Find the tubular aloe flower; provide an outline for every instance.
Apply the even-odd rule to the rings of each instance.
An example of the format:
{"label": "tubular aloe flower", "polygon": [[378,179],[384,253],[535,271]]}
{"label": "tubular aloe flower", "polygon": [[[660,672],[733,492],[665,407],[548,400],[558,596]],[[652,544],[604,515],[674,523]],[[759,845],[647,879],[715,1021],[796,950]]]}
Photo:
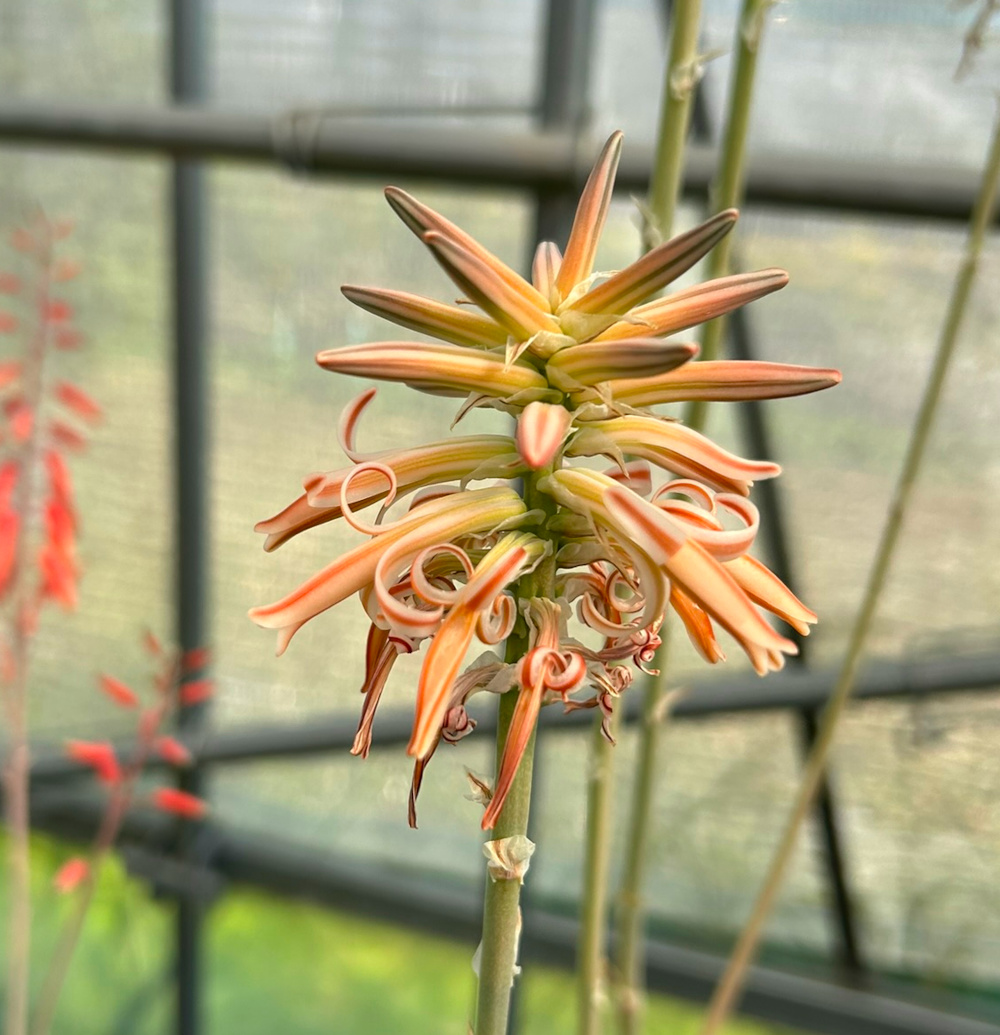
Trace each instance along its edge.
{"label": "tubular aloe flower", "polygon": [[[559,700],[565,708],[598,707],[607,719],[619,696],[652,659],[667,610],[675,610],[699,653],[711,664],[724,659],[716,628],[734,638],[760,675],[780,667],[796,645],[769,625],[762,612],[770,612],[804,635],[817,617],[750,553],[760,520],[749,496],[754,480],[778,475],[777,464],[733,455],[653,406],[693,400],[765,399],[805,394],[839,383],[838,371],[772,363],[698,362],[696,345],[666,340],[668,335],[721,315],[784,286],[788,275],[777,269],[732,276],[656,298],[657,293],[695,264],[733,228],[738,213],[729,209],[655,249],[622,271],[595,273],[596,248],[607,215],[623,138],[611,136],[584,190],[564,254],[550,241],[538,246],[529,282],[440,215],[397,188],[386,189],[388,201],[478,312],[396,291],[352,286],[342,289],[351,302],[409,329],[440,339],[444,344],[389,341],[321,351],[317,362],[330,371],[405,383],[426,393],[463,398],[456,421],[474,406],[489,406],[517,417],[515,435],[468,436],[364,456],[355,449],[355,426],[375,393],[370,388],[349,405],[341,421],[340,441],[349,466],[306,478],[303,495],[258,527],[269,551],[305,529],[340,517],[367,538],[284,599],[251,612],[254,622],[279,632],[279,653],[303,623],[357,592],[372,623],[365,654],[364,705],[353,753],[367,755],[375,710],[396,658],[428,644],[417,691],[414,727],[408,750],[415,760],[410,819],[425,766],[441,741],[455,742],[475,728],[465,704],[476,691],[519,694],[483,826],[491,829],[501,812],[542,705]],[[517,626],[527,646],[523,657],[505,662],[489,651],[463,673],[463,660],[476,639],[488,647],[501,641]],[[544,597],[516,588],[517,581],[544,565],[552,592]],[[615,465],[603,474],[568,461],[603,456]],[[575,611],[584,635],[597,636],[597,647],[570,636],[567,623]],[[387,519],[398,495],[417,491],[404,514]],[[372,523],[355,512],[376,503],[383,505]],[[491,487],[467,487],[482,479],[502,479]]]}

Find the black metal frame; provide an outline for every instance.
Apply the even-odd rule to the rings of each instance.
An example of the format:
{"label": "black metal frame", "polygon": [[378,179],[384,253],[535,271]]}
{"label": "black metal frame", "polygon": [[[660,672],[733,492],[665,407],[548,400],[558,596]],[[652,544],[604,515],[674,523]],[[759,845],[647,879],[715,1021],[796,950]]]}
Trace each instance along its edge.
{"label": "black metal frame", "polygon": [[[210,583],[207,547],[208,370],[206,204],[201,162],[208,159],[273,162],[299,173],[418,178],[527,189],[537,197],[536,238],[565,238],[572,201],[587,172],[595,147],[587,132],[587,82],[597,0],[549,0],[536,130],[500,133],[387,124],[383,119],[345,122],[338,111],[289,113],[276,118],[229,114],[205,107],[205,45],[202,0],[176,0],[171,4],[170,93],[173,106],[147,109],[14,103],[0,104],[0,142],[154,153],[172,158],[171,199],[174,366],[177,640],[185,651],[208,643],[206,596]],[[130,817],[121,843],[126,859],[177,901],[176,1030],[182,1035],[199,1033],[202,921],[205,904],[227,878],[471,940],[478,936],[477,903],[393,878],[372,881],[346,863],[287,845],[279,846],[206,825],[195,838],[161,817]],[[837,986],[757,968],[744,1003],[746,1013],[822,1032],[864,1035],[983,1035],[1000,1030],[983,1022],[940,1014],[925,1006],[847,989],[847,985],[876,980],[862,965],[832,793],[827,786],[818,805],[843,981]],[[749,202],[923,218],[965,219],[971,208],[976,178],[971,171],[770,156],[752,163],[746,192]],[[184,789],[205,794],[207,766],[322,753],[349,746],[355,733],[353,719],[215,733],[198,708],[187,713],[180,734],[195,752],[196,766],[181,780]],[[675,715],[682,720],[742,711],[787,710],[798,714],[807,745],[833,677],[801,666],[761,684],[735,679],[711,681],[680,702]],[[994,689],[1000,684],[1000,654],[871,665],[862,676],[857,696],[866,699]],[[38,827],[68,837],[86,836],[96,823],[98,805],[80,787],[81,770],[62,758],[43,755],[33,768],[33,816]],[[650,987],[695,999],[707,998],[722,961],[678,946],[655,943],[650,947]],[[575,924],[531,909],[526,916],[525,954],[557,963],[572,963]],[[685,178],[686,195],[703,199],[716,162],[704,105],[699,104]],[[771,483],[761,483],[761,501],[772,562],[778,574],[791,579],[780,502]],[[636,191],[647,187],[651,151],[631,146],[620,171],[619,188]],[[757,456],[772,456],[763,406],[745,407],[745,432]],[[402,742],[409,736],[410,715],[382,715],[377,749]],[[739,313],[731,322],[731,348],[739,356],[752,356],[752,334]],[[541,723],[547,733],[581,728],[590,718],[580,713]],[[635,702],[627,702],[625,721],[636,718]],[[481,714],[481,731],[490,730],[492,716]]]}

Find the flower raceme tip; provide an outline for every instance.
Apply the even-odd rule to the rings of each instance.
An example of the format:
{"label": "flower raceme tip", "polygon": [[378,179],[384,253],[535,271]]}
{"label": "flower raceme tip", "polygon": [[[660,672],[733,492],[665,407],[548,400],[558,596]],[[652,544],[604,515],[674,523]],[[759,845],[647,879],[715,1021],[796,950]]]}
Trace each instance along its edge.
{"label": "flower raceme tip", "polygon": [[[731,401],[803,396],[839,383],[837,370],[770,362],[698,361],[698,346],[668,337],[766,296],[787,284],[787,274],[777,269],[738,274],[658,296],[732,231],[739,214],[730,208],[659,246],[621,271],[596,272],[598,243],[607,217],[623,141],[617,132],[607,142],[586,184],[565,250],[547,241],[537,248],[528,280],[451,222],[397,187],[385,190],[388,202],[463,295],[458,306],[395,290],[351,285],[341,289],[350,302],[436,342],[386,341],[327,349],[316,359],[328,371],[406,384],[422,392],[461,400],[456,422],[475,406],[498,409],[516,418],[515,434],[471,435],[365,454],[354,442],[362,415],[376,394],[369,388],[348,405],[341,420],[340,441],[348,466],[306,477],[302,495],[258,527],[269,551],[307,529],[340,518],[367,538],[281,600],[250,611],[255,623],[277,631],[279,654],[300,626],[356,593],[370,620],[361,717],[353,753],[367,755],[376,708],[397,657],[425,648],[409,750],[415,761],[409,819],[426,766],[442,740],[453,744],[475,728],[465,705],[474,693],[518,693],[515,717],[482,825],[494,826],[542,706],[558,700],[567,709],[599,707],[606,721],[621,695],[651,660],[668,610],[677,614],[697,651],[711,664],[725,658],[716,629],[731,635],[760,674],[777,669],[797,647],[764,619],[769,612],[804,636],[817,617],[751,553],[760,518],[749,497],[755,481],[779,475],[776,463],[734,455],[656,407],[694,400]],[[518,627],[527,644],[524,657],[507,662],[488,650],[463,671],[463,660],[476,640],[489,649]],[[549,590],[539,596],[533,571],[545,569]],[[613,465],[602,473],[591,468],[596,457]],[[380,503],[373,521],[358,512]]]}

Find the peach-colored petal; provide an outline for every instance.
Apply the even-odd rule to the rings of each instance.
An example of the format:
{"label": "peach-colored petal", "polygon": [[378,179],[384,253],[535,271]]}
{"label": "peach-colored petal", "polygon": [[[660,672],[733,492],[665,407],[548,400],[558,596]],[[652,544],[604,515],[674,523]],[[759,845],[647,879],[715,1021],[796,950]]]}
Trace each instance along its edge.
{"label": "peach-colored petal", "polygon": [[[379,462],[394,469],[399,493],[442,482],[480,477],[515,477],[523,468],[514,440],[505,436],[484,435],[452,438],[413,449],[375,454]],[[340,496],[344,481],[356,471],[354,466],[327,473],[310,475],[305,480],[306,492],[273,517],[257,523],[254,530],[267,536],[263,549],[270,552],[304,530],[341,517]],[[356,510],[385,499],[388,491],[387,479],[374,470],[361,470],[349,483],[348,502]]]}
{"label": "peach-colored petal", "polygon": [[371,583],[378,563],[387,550],[405,541],[406,548],[414,556],[427,547],[463,535],[495,528],[524,514],[526,510],[524,503],[512,489],[501,488],[459,492],[424,504],[409,513],[396,527],[342,555],[287,596],[273,604],[254,608],[248,614],[257,625],[279,631],[279,653],[283,652],[292,635],[302,624]]}
{"label": "peach-colored petal", "polygon": [[544,331],[560,334],[560,326],[548,312],[547,303],[543,306],[526,297],[508,284],[489,264],[450,238],[434,231],[424,235],[424,241],[442,267],[464,294],[518,339],[523,339]]}
{"label": "peach-colored petal", "polygon": [[748,555],[744,555],[724,565],[751,600],[780,617],[802,635],[809,635],[810,626],[818,621],[817,615],[803,604],[780,579],[758,560]]}
{"label": "peach-colored petal", "polygon": [[547,299],[523,278],[484,247],[473,237],[438,213],[399,188],[387,187],[384,193],[390,205],[412,232],[426,242],[426,235],[430,232],[436,232],[456,243],[494,271],[502,281],[528,301],[544,310],[548,304]]}
{"label": "peach-colored petal", "polygon": [[736,209],[727,209],[696,228],[675,237],[648,252],[641,258],[573,302],[572,311],[590,314],[605,313],[620,316],[679,277],[701,259],[733,228],[739,216]]}
{"label": "peach-colored petal", "polygon": [[761,400],[796,396],[823,390],[841,383],[841,375],[838,370],[759,361],[694,361],[677,370],[653,377],[615,380],[605,386],[615,400],[638,407],[692,400],[719,401]]}
{"label": "peach-colored petal", "polygon": [[597,248],[610,205],[616,173],[621,154],[623,134],[617,130],[607,141],[590,175],[580,198],[570,235],[556,280],[556,288],[564,299],[577,284],[587,279],[592,271]]}
{"label": "peach-colored petal", "polygon": [[642,334],[649,336],[665,336],[718,317],[784,287],[788,281],[788,273],[779,269],[768,269],[759,271],[728,276],[700,284],[638,307],[630,312],[627,317],[607,328],[598,335],[598,340],[613,340]]}
{"label": "peach-colored petal", "polygon": [[620,486],[614,485],[605,492],[606,505],[618,527],[644,550],[663,569],[670,580],[730,633],[742,646],[759,674],[764,674],[781,662],[781,653],[794,654],[798,651],[794,643],[776,633],[762,617],[730,573],[698,544],[686,537],[681,528],[650,504]]}
{"label": "peach-colored petal", "polygon": [[605,455],[615,459],[623,455],[631,455],[642,458],[666,470],[704,482],[716,489],[747,495],[754,480],[776,477],[780,472],[780,466],[769,462],[744,459],[723,449],[705,436],[675,421],[664,421],[652,416],[631,415],[614,419],[584,423],[567,447],[567,456]]}
{"label": "peach-colored petal", "polygon": [[480,612],[486,610],[504,587],[517,578],[539,558],[545,545],[527,533],[516,533],[503,538],[482,560],[432,640],[422,669],[417,692],[416,715],[408,753],[417,757],[426,757],[436,744],[444,716],[450,704],[452,688],[465,655],[472,641]]}
{"label": "peach-colored petal", "polygon": [[550,307],[555,308],[558,298],[558,292],[556,286],[556,280],[562,259],[559,249],[555,243],[547,241],[542,241],[537,246],[532,265],[532,281],[534,286],[544,298],[549,301]]}
{"label": "peach-colored petal", "polygon": [[316,356],[317,363],[328,371],[403,383],[415,388],[437,394],[465,395],[470,392],[502,398],[521,392],[533,393],[540,399],[554,394],[538,371],[528,365],[519,363],[506,365],[502,356],[446,344],[388,341],[342,347],[321,352]]}
{"label": "peach-colored petal", "polygon": [[533,402],[524,408],[518,418],[516,437],[518,452],[530,469],[537,470],[550,465],[561,447],[572,422],[572,414],[564,406]]}
{"label": "peach-colored petal", "polygon": [[484,813],[481,825],[484,830],[493,829],[512,786],[524,754],[535,728],[544,690],[544,682],[540,680],[534,685],[521,688],[508,731],[498,770],[493,795]]}
{"label": "peach-colored petal", "polygon": [[670,604],[681,620],[693,645],[704,660],[711,664],[726,660],[725,656],[715,637],[711,621],[707,613],[678,588],[672,586],[670,596]]}
{"label": "peach-colored petal", "polygon": [[695,343],[668,342],[655,338],[630,338],[606,342],[598,341],[569,346],[558,351],[549,359],[546,369],[549,382],[566,392],[578,391],[582,386],[590,386],[616,379],[632,377],[645,377],[673,370],[691,360],[699,351]]}
{"label": "peach-colored petal", "polygon": [[415,331],[461,346],[492,348],[506,343],[508,332],[493,320],[473,310],[459,308],[409,293],[384,289],[343,285],[341,291],[351,302],[372,313]]}

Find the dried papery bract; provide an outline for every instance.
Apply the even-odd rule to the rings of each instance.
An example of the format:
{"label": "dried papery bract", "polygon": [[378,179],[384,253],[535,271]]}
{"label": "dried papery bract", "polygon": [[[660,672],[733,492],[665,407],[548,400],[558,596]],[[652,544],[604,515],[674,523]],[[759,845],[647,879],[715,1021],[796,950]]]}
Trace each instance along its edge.
{"label": "dried papery bract", "polygon": [[63,378],[55,353],[77,347],[83,339],[74,324],[73,308],[62,293],[80,271],[80,264],[61,255],[71,224],[52,222],[40,213],[9,236],[15,270],[0,272],[0,618],[0,682],[9,747],[4,774],[4,809],[9,838],[9,874],[8,955],[4,1030],[11,1035],[25,1035],[27,1023],[30,936],[27,696],[30,644],[46,603],[68,610],[76,608],[80,566],[77,554],[78,517],[67,458],[85,447],[90,429],[101,418],[100,406],[79,386]]}
{"label": "dried papery bract", "polygon": [[[613,134],[590,177],[564,254],[553,244],[540,245],[529,283],[443,217],[395,187],[386,192],[391,204],[479,313],[376,288],[347,287],[348,298],[403,325],[444,338],[444,344],[390,341],[325,350],[316,358],[327,371],[401,382],[433,396],[459,398],[459,418],[474,406],[498,409],[517,418],[515,438],[470,436],[424,446],[402,443],[378,455],[359,451],[361,415],[375,394],[369,388],[348,407],[340,426],[348,466],[306,479],[304,495],[260,526],[269,549],[325,521],[342,518],[365,539],[280,601],[250,611],[254,622],[277,631],[279,654],[302,625],[356,593],[371,625],[364,657],[363,709],[353,753],[365,756],[377,727],[376,708],[398,654],[425,650],[408,752],[415,758],[409,821],[427,765],[442,741],[454,743],[474,730],[465,706],[475,693],[499,694],[498,772],[481,819],[496,845],[525,838],[535,723],[542,706],[598,709],[607,733],[619,697],[651,659],[668,608],[680,613],[703,657],[721,660],[715,629],[730,633],[761,673],[778,668],[794,645],[769,626],[759,607],[805,627],[816,618],[749,554],[759,521],[748,497],[755,479],[776,476],[774,464],[737,457],[651,409],[720,384],[727,400],[803,394],[838,383],[837,371],[759,364],[722,364],[699,373],[694,345],[665,340],[668,334],[777,290],[788,278],[773,270],[650,299],[728,233],[737,215],[726,211],[609,278],[592,272],[621,148],[621,134]],[[495,875],[486,890],[476,1034],[504,1033],[516,951],[519,881]],[[606,475],[569,462],[597,455],[614,464]],[[467,651],[488,648],[463,672]],[[379,503],[377,515],[362,518],[357,510]],[[503,658],[487,649],[507,639]]]}

